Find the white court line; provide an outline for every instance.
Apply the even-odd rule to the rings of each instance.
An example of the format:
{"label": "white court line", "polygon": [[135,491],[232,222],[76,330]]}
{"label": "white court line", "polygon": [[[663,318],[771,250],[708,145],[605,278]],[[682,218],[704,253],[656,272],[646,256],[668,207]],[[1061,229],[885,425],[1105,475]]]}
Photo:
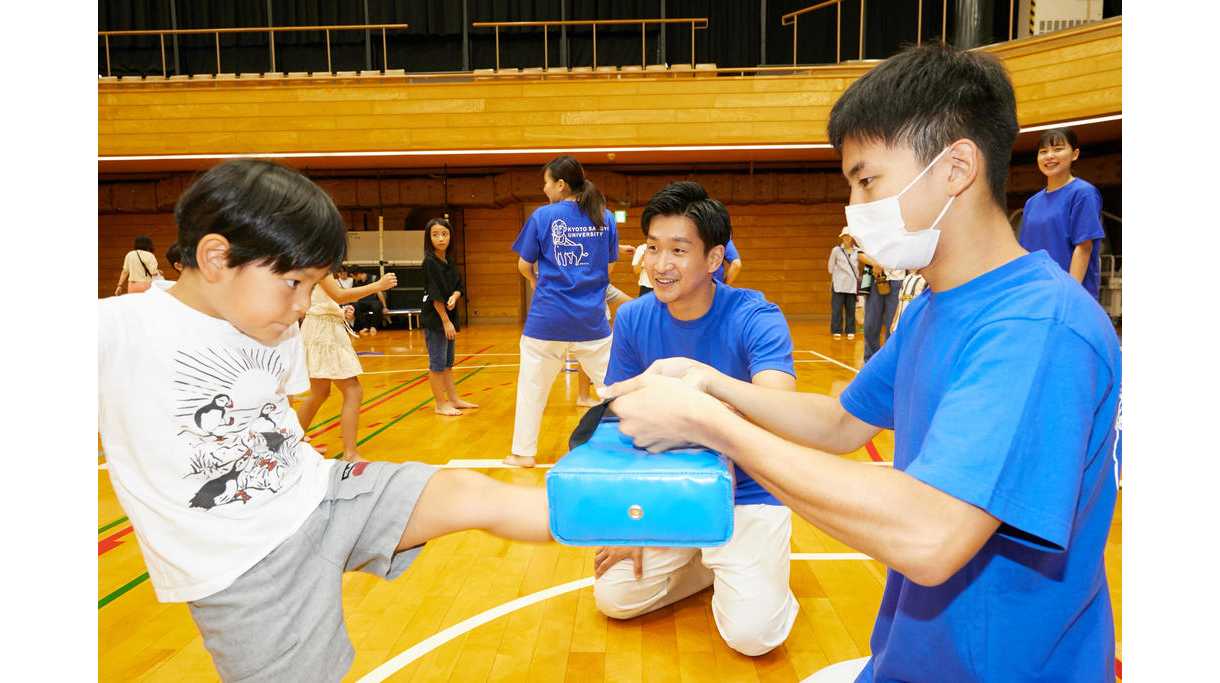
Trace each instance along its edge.
{"label": "white court line", "polygon": [[[363,371],[360,375],[372,375],[395,374],[412,373],[427,372],[430,368],[424,367],[422,368],[416,368],[396,370],[370,371]],[[516,367],[520,365],[513,362],[513,364],[485,364],[477,366],[460,365],[456,365],[451,369],[499,368]]]}
{"label": "white court line", "polygon": [[819,359],[798,359],[793,361],[795,363],[828,363],[834,361]]}
{"label": "white court line", "polygon": [[854,373],[858,373],[859,369],[855,368],[830,357],[813,350],[803,350],[803,352],[814,354],[827,361],[837,365]]}
{"label": "white court line", "polygon": [[[396,357],[428,357],[428,353],[418,354],[397,354],[370,352],[360,352],[366,354],[359,357],[364,358],[376,358],[381,357],[385,358]],[[484,353],[466,354],[459,352],[455,352],[455,355],[465,357],[498,356],[519,356],[519,353]]]}
{"label": "white court line", "polygon": [[[447,463],[438,467],[443,468],[462,468],[485,469],[530,469],[504,463],[502,460],[490,459],[452,459]],[[543,469],[552,467],[554,465],[548,464],[536,464],[533,469]]]}
{"label": "white court line", "polygon": [[[437,648],[470,631],[508,614],[554,597],[593,585],[593,577],[587,577],[555,586],[505,603],[455,624],[427,638],[392,658],[359,679],[359,683],[379,683]],[[872,559],[866,555],[858,553],[794,553],[790,556],[793,561],[851,561]]]}

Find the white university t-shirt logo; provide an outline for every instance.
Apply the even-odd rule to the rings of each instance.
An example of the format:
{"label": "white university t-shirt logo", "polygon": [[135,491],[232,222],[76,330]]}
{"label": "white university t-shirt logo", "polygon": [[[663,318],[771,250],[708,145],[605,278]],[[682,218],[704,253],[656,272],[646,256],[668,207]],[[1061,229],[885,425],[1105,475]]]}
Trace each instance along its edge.
{"label": "white university t-shirt logo", "polygon": [[589,255],[582,243],[574,240],[573,238],[599,237],[605,229],[590,226],[582,227],[569,227],[563,219],[557,219],[551,223],[551,232],[555,261],[559,267],[580,266],[589,264]]}

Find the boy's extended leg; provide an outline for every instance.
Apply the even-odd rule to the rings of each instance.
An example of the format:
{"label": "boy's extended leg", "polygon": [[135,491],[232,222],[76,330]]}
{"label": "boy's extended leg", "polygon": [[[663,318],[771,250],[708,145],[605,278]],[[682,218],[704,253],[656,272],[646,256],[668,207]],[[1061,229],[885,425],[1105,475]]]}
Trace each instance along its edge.
{"label": "boy's extended leg", "polygon": [[551,540],[545,487],[539,486],[523,486],[504,483],[478,473],[457,469],[445,469],[433,474],[423,489],[404,529],[398,547],[399,551],[417,546],[433,538],[450,533],[470,529],[480,529],[505,538],[527,541],[542,542]]}
{"label": "boy's extended leg", "polygon": [[719,632],[730,647],[745,655],[758,656],[770,651],[785,641],[794,624],[800,606],[789,587],[790,563],[791,513],[787,507],[768,505],[740,505],[735,510],[735,534],[725,546],[703,549],[703,563],[714,572],[714,590],[712,600],[712,611]]}

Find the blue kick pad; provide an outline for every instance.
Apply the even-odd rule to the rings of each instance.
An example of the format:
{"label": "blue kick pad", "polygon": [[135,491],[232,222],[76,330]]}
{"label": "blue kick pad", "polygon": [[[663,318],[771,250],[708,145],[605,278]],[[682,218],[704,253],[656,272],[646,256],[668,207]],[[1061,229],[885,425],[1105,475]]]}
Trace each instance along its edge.
{"label": "blue kick pad", "polygon": [[636,448],[629,437],[620,434],[617,420],[599,423],[589,440],[560,459],[545,475],[552,536],[562,544],[581,546],[709,547],[724,545],[732,535],[734,523],[734,483],[730,464],[722,454],[702,448],[679,449],[655,454]]}

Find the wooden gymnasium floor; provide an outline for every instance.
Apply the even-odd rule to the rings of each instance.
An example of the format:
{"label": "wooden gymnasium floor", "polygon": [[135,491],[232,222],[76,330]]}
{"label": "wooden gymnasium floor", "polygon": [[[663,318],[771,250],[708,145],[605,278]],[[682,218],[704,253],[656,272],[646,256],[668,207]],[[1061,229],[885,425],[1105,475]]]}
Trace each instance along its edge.
{"label": "wooden gymnasium floor", "polygon": [[[864,558],[794,516],[791,585],[801,604],[800,616],[786,644],[755,660],[735,653],[721,642],[710,617],[709,590],[659,612],[626,622],[609,621],[596,611],[588,579],[592,574],[592,551],[553,544],[513,543],[473,530],[432,541],[405,575],[392,583],[354,572],[344,578],[344,610],[357,655],[347,680],[356,680],[383,665],[393,681],[798,681],[830,663],[867,654],[870,630],[882,593],[884,570],[880,563]],[[433,414],[422,333],[395,331],[356,341],[357,351],[375,354],[362,357],[365,404],[361,418],[362,455],[369,458],[487,466],[508,452],[512,428],[519,326],[482,324],[460,333],[455,376],[463,393],[484,407],[457,419]],[[185,605],[157,603],[127,518],[118,504],[99,455],[98,490],[99,676],[104,681],[210,681],[218,679]],[[832,341],[824,323],[794,322],[799,390],[839,392],[862,362],[863,339]],[[539,463],[554,462],[582,411],[575,406],[576,376],[565,372],[558,379],[544,418]],[[1121,644],[1121,493],[1105,555]],[[310,433],[333,454],[339,451],[338,392],[333,392]],[[481,469],[503,480],[541,485],[544,469]],[[892,437],[885,431],[876,438],[873,454],[866,448],[847,457],[864,461],[892,459]],[[515,610],[506,603],[533,595],[532,603]]]}

